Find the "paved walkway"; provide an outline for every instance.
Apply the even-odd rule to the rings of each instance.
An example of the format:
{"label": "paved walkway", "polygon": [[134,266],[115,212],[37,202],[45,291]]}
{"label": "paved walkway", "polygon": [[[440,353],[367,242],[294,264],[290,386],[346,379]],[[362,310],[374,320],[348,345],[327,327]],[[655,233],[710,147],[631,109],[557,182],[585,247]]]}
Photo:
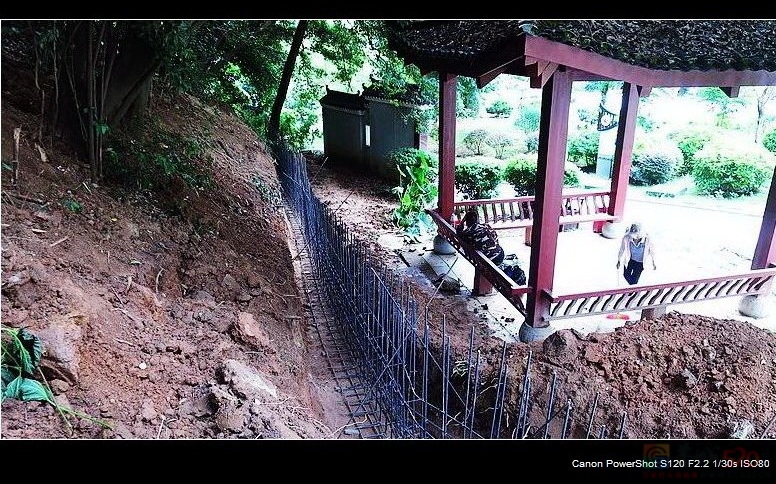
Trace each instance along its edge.
{"label": "paved walkway", "polygon": [[[718,276],[749,270],[760,228],[763,206],[741,204],[739,209],[702,207],[680,199],[655,198],[634,190],[627,200],[622,230],[632,222],[640,221],[653,238],[656,246],[657,270],[646,269],[639,283],[644,284],[680,281]],[[580,224],[579,229],[559,234],[555,273],[554,292],[561,293],[624,287],[626,283],[616,265],[620,240],[606,238],[592,232],[592,223]],[[470,296],[470,307],[486,316],[496,336],[515,341],[524,317],[500,294],[495,292],[487,296],[471,297],[474,269],[466,259],[457,254],[443,256],[433,253],[433,243],[430,238],[421,248],[406,249],[402,257],[425,272],[432,281],[445,274],[462,282],[464,294]],[[667,310],[710,316],[720,319],[736,319],[749,322],[756,326],[776,332],[776,307],[773,303],[776,285],[768,301],[771,308],[768,317],[757,319],[744,316],[737,310],[741,297],[730,297],[700,302],[670,305]],[[623,320],[609,319],[603,315],[553,321],[552,326],[557,329],[573,327],[583,333],[611,331],[623,324]],[[523,243],[523,229],[499,231],[501,243],[507,254],[516,254],[524,270],[528,273],[530,262],[530,248]],[[632,319],[638,319],[640,311],[624,313]]]}

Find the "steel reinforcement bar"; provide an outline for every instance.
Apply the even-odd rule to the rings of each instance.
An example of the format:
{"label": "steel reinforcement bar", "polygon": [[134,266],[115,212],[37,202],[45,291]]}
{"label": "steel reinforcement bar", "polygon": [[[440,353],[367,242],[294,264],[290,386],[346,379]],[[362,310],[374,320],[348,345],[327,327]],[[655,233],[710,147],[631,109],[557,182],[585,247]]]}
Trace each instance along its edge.
{"label": "steel reinforcement bar", "polygon": [[[410,293],[410,286],[397,274],[384,267],[376,267],[370,260],[367,246],[353,236],[334,210],[320,202],[312,193],[303,157],[281,146],[274,149],[287,209],[304,240],[302,244],[310,264],[303,267],[316,291],[314,312],[322,315],[313,319],[329,359],[329,365],[344,397],[354,423],[362,438],[455,438],[478,439],[501,438],[557,438],[576,437],[571,430],[574,406],[569,402],[562,406],[555,406],[556,383],[554,379],[546,405],[532,405],[531,360],[529,356],[524,371],[525,376],[516,402],[507,401],[507,349],[505,344],[500,360],[494,368],[485,367],[483,358],[474,346],[474,327],[470,332],[468,349],[459,355],[451,345],[443,315],[438,325],[439,334],[431,334],[430,315],[421,311]],[[591,434],[595,411],[593,407],[587,433]],[[545,413],[531,415],[531,408],[545,408]],[[598,436],[609,435],[603,428]],[[543,423],[531,427],[530,421]]]}

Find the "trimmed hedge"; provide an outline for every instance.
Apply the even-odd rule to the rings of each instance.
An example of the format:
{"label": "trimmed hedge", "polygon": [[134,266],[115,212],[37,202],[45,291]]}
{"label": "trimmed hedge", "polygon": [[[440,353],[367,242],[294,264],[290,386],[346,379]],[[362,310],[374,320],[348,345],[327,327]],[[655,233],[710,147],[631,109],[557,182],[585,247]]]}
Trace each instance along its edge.
{"label": "trimmed hedge", "polygon": [[629,179],[630,183],[636,185],[654,185],[664,183],[674,178],[676,167],[680,165],[683,160],[682,153],[677,147],[663,143],[664,145],[644,148],[634,152],[632,159],[632,164]]}
{"label": "trimmed hedge", "polygon": [[[537,163],[536,159],[528,157],[522,157],[512,161],[504,168],[503,175],[503,179],[511,184],[518,196],[531,195],[535,195],[535,190],[537,174]],[[575,187],[580,186],[579,168],[572,164],[567,163],[564,172],[564,186]]]}
{"label": "trimmed hedge", "polygon": [[752,195],[758,193],[776,165],[776,156],[760,145],[752,144],[730,143],[726,144],[714,143],[705,147],[696,153],[692,174],[698,194],[717,197],[730,198]]}
{"label": "trimmed hedge", "polygon": [[477,161],[464,161],[456,164],[455,171],[455,180],[456,188],[471,199],[482,199],[491,198],[495,193],[499,183],[501,182],[502,170],[501,166],[497,162]]}

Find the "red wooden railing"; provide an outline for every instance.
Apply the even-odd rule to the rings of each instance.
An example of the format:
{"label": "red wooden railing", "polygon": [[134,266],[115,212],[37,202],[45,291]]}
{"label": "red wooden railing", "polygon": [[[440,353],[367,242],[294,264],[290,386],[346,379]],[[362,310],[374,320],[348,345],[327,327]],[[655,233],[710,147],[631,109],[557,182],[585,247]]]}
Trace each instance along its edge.
{"label": "red wooden railing", "polygon": [[439,234],[451,243],[475,268],[476,272],[484,276],[519,312],[525,316],[526,312],[521,296],[530,290],[527,286],[519,286],[485,255],[480,251],[459,239],[453,226],[445,220],[434,210],[426,210],[437,225]]}
{"label": "red wooden railing", "polygon": [[[712,278],[667,283],[655,285],[635,285],[627,287],[591,292],[556,295],[544,291],[551,301],[549,314],[543,317],[544,321],[618,312],[640,310],[726,297],[765,293],[769,291],[776,276],[776,268],[768,268]],[[490,282],[521,314],[526,315],[526,309],[522,299],[523,295],[532,289],[528,286],[519,286],[482,253],[458,239],[454,227],[434,210],[426,210],[438,226],[438,233],[451,243],[475,268],[476,272],[486,277]]]}
{"label": "red wooden railing", "polygon": [[[489,224],[495,229],[504,229],[526,227],[533,225],[533,216],[534,196],[523,196],[507,199],[481,199],[460,201],[454,202],[453,214],[456,225],[460,222],[469,208],[474,207],[478,210],[480,221]],[[610,191],[590,191],[570,190],[562,195],[562,201],[559,215],[561,224],[567,224],[591,221],[616,220],[616,217],[607,214],[610,196]]]}
{"label": "red wooden railing", "polygon": [[639,285],[602,291],[560,295],[548,294],[551,300],[550,314],[543,319],[550,320],[581,316],[663,307],[672,304],[686,303],[717,298],[765,293],[770,290],[773,280],[776,275],[776,268],[750,270],[749,272],[712,278],[651,285]]}

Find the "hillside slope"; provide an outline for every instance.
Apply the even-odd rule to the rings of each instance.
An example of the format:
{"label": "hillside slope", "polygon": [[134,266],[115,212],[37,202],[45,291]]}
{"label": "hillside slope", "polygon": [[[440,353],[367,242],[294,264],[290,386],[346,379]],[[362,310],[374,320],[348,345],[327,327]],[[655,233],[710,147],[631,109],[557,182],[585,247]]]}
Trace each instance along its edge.
{"label": "hillside slope", "polygon": [[174,181],[163,194],[130,192],[91,183],[85,165],[56,144],[39,147],[35,139],[39,121],[32,108],[29,71],[3,62],[2,161],[12,158],[14,128],[21,128],[18,187],[12,187],[8,171],[3,169],[2,229],[2,318],[5,326],[26,327],[44,343],[43,371],[60,404],[107,424],[109,428],[84,418],[62,418],[51,405],[7,399],[2,405],[2,434],[3,438],[326,438],[340,423],[327,417],[327,402],[337,397],[327,389],[325,365],[316,369],[307,347],[313,343],[306,334],[286,222],[273,161],[253,132],[231,115],[203,106],[194,98],[156,99],[149,115],[168,130],[202,145],[206,153],[199,162],[208,170],[216,187],[198,192]]}

